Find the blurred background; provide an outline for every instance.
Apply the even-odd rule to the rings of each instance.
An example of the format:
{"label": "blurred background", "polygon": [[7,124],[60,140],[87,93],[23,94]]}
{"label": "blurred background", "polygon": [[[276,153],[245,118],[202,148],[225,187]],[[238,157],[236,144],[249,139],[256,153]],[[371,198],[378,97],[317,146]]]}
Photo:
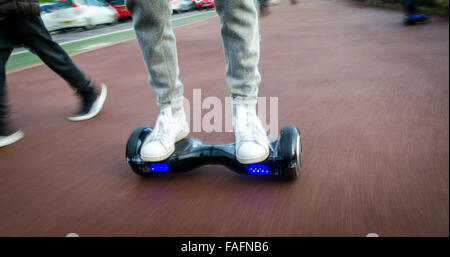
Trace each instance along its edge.
{"label": "blurred background", "polygon": [[[125,0],[60,0],[54,1],[44,0],[40,0],[42,14],[41,15],[46,27],[50,31],[60,31],[64,32],[70,29],[77,28],[92,29],[99,25],[113,25],[121,21],[125,21],[131,18],[130,14],[125,7]],[[175,15],[176,14],[196,10],[200,10],[214,8],[214,0],[170,0]]]}
{"label": "blurred background", "polygon": [[[435,14],[448,15],[449,13],[449,0],[419,0],[418,3],[419,10],[429,13]],[[367,5],[371,6],[386,7],[394,9],[401,9],[403,0],[352,0],[357,2],[361,2]]]}
{"label": "blurred background", "polygon": [[[98,25],[108,24],[112,25],[118,22],[129,19],[130,15],[125,6],[125,0],[58,0],[54,1],[50,0],[38,0],[41,3],[42,17],[46,26],[49,31],[65,31],[72,28],[80,28],[91,29]],[[214,8],[214,0],[169,0],[172,5],[175,14],[205,9]],[[428,13],[448,15],[449,11],[449,0],[420,0],[419,5],[421,10]],[[402,4],[403,0],[352,0],[368,5],[398,9],[402,8]],[[269,4],[277,4],[280,0],[269,0]]]}

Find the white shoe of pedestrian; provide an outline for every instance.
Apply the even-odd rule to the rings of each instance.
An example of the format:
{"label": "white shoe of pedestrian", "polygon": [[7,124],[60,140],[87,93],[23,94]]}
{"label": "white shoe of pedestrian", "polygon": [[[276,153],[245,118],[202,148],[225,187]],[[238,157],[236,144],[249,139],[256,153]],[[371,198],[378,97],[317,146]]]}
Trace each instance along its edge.
{"label": "white shoe of pedestrian", "polygon": [[0,147],[3,147],[14,143],[20,140],[24,137],[24,133],[20,130],[17,131],[12,133],[10,133],[0,134]]}
{"label": "white shoe of pedestrian", "polygon": [[161,110],[156,122],[156,124],[151,133],[145,140],[141,148],[141,157],[144,161],[151,162],[158,162],[166,159],[175,151],[175,143],[186,137],[189,133],[189,127],[183,110],[177,112],[173,115],[171,107],[167,107]]}
{"label": "white shoe of pedestrian", "polygon": [[233,120],[236,142],[236,156],[239,163],[248,164],[261,162],[268,158],[269,154],[269,142],[265,131],[260,120],[256,114],[255,107],[250,105],[241,104],[234,106]]}
{"label": "white shoe of pedestrian", "polygon": [[105,84],[101,84],[101,90],[99,94],[98,94],[94,91],[92,94],[85,97],[82,97],[81,101],[82,101],[81,109],[76,113],[69,117],[68,118],[69,120],[74,121],[82,121],[90,119],[95,117],[101,111],[106,99],[107,95],[107,88]]}

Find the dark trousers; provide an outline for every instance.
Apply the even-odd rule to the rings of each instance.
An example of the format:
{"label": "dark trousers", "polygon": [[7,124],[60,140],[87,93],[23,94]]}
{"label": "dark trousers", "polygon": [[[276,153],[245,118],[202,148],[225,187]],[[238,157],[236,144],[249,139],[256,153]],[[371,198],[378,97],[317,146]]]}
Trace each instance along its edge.
{"label": "dark trousers", "polygon": [[417,1],[418,0],[403,0],[404,10],[406,15],[409,16],[417,13],[416,7]]}
{"label": "dark trousers", "polygon": [[64,79],[74,90],[81,94],[86,91],[90,90],[90,82],[73,62],[66,52],[55,42],[52,39],[45,27],[39,15],[32,16],[19,16],[9,17],[4,20],[0,21],[0,130],[5,127],[6,118],[8,114],[6,82],[6,70],[5,65],[15,46],[22,44],[33,52],[38,55],[41,60],[51,69]]}

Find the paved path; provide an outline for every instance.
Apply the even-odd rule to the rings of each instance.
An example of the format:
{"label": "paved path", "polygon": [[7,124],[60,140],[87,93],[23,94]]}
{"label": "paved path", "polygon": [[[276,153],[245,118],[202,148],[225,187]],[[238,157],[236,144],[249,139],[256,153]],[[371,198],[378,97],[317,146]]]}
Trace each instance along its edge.
{"label": "paved path", "polygon": [[[148,86],[146,72],[135,40],[130,41],[75,56],[75,61],[94,78],[109,85],[109,97],[103,113],[96,119],[82,123],[70,123],[64,119],[77,104],[69,88],[44,65],[7,75],[15,123],[26,132],[26,138],[19,143],[0,150],[0,236],[63,236],[71,232],[84,236],[364,236],[371,232],[383,236],[449,236],[449,21],[436,19],[426,26],[402,27],[400,12],[358,7],[347,1],[305,0],[292,7],[285,1],[273,9],[271,15],[261,19],[262,47],[261,69],[263,76],[260,95],[279,97],[279,125],[293,123],[301,129],[304,139],[304,168],[300,179],[290,184],[237,175],[220,166],[204,167],[186,174],[152,179],[142,179],[134,175],[125,162],[125,144],[130,133],[135,127],[153,122],[158,112],[154,102],[155,96]],[[202,96],[227,96],[218,17],[175,29],[178,40],[180,64],[187,98],[192,99],[193,88],[202,88]],[[195,133],[191,135],[212,143],[233,141],[232,133]]]}

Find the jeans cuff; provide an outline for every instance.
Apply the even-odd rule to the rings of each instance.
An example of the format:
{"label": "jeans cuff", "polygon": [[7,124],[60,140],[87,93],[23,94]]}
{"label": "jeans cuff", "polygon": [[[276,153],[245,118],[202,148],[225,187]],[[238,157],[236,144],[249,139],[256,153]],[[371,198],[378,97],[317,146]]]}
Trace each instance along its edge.
{"label": "jeans cuff", "polygon": [[233,95],[231,96],[232,100],[232,103],[236,105],[247,105],[251,106],[252,105],[256,105],[258,100],[258,97],[256,96],[245,96],[237,95]]}

